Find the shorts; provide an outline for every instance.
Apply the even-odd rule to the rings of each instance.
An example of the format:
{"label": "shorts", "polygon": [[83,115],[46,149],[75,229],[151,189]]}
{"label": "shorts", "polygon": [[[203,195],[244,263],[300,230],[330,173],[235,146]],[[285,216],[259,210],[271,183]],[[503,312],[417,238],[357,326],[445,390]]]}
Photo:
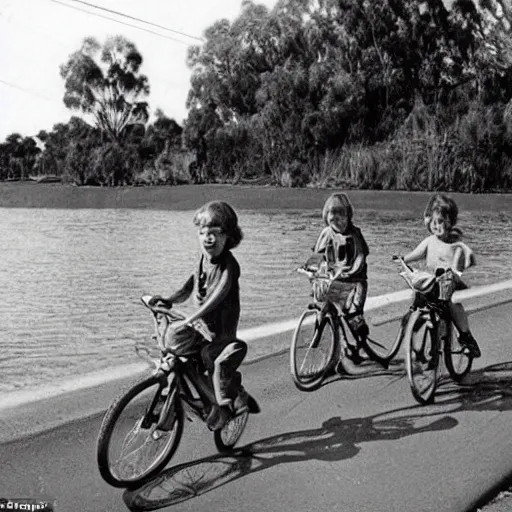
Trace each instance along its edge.
{"label": "shorts", "polygon": [[363,312],[367,294],[368,285],[366,280],[362,281],[356,281],[352,282],[342,281],[346,284],[350,284],[351,288],[343,303],[340,303],[342,309],[349,312],[353,312],[357,311],[361,313]]}

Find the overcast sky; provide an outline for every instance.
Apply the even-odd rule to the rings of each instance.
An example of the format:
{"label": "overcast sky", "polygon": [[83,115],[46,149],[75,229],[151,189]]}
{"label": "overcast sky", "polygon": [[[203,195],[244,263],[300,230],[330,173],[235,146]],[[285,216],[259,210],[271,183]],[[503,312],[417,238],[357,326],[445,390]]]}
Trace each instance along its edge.
{"label": "overcast sky", "polygon": [[[63,105],[64,83],[59,74],[59,66],[67,60],[68,56],[79,48],[84,37],[93,36],[102,44],[108,35],[123,35],[134,43],[144,58],[141,72],[149,77],[151,93],[148,99],[152,113],[157,107],[181,124],[186,115],[185,103],[189,85],[190,73],[185,63],[187,46],[199,43],[204,30],[217,20],[223,18],[234,19],[240,12],[242,0],[82,0],[0,0],[0,142],[15,131],[25,135],[36,135],[40,129],[50,130],[56,122],[66,122],[72,114]],[[89,6],[84,2],[163,26],[176,32],[165,30]],[[277,0],[260,0],[257,2],[273,7]],[[147,32],[156,32],[166,37]]]}

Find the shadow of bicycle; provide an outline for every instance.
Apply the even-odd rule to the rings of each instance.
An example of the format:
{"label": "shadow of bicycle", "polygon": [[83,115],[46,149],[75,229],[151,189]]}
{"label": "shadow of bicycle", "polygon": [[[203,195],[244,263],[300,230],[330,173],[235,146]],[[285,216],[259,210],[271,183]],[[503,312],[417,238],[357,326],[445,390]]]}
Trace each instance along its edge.
{"label": "shadow of bicycle", "polygon": [[369,360],[357,365],[348,361],[344,363],[348,368],[348,370],[341,373],[337,373],[329,377],[322,383],[322,387],[336,381],[362,379],[367,379],[386,376],[400,379],[406,377],[406,371],[403,359],[397,358],[390,362],[389,366],[386,368],[375,362]]}
{"label": "shadow of bicycle", "polygon": [[425,423],[420,415],[410,414],[400,417],[392,417],[388,413],[362,418],[343,419],[334,417],[322,423],[319,428],[289,432],[264,439],[247,445],[230,454],[213,456],[176,466],[165,471],[138,489],[124,491],[123,500],[131,511],[156,510],[180,503],[208,492],[253,473],[263,471],[278,465],[312,460],[333,461],[340,461],[352,458],[360,451],[360,444],[373,441],[399,439],[403,437],[430,431],[447,430],[455,427],[458,422],[449,416]]}
{"label": "shadow of bicycle", "polygon": [[448,377],[444,377],[440,383],[439,389],[436,394],[436,402],[443,407],[452,406],[449,412],[479,410],[492,410],[501,411],[512,410],[512,361],[492,365],[473,371],[467,375],[459,385],[455,384]]}
{"label": "shadow of bicycle", "polygon": [[441,380],[434,404],[427,406],[411,405],[366,417],[343,419],[336,417],[325,420],[319,428],[288,432],[263,439],[242,447],[233,453],[212,456],[169,468],[139,488],[125,491],[123,497],[125,503],[132,512],[156,510],[177,504],[199,496],[244,477],[280,465],[315,460],[335,462],[350,459],[358,454],[362,444],[373,441],[394,440],[426,432],[454,429],[459,423],[452,415],[464,411],[512,410],[512,362],[506,362],[473,371],[459,386],[447,377]]}

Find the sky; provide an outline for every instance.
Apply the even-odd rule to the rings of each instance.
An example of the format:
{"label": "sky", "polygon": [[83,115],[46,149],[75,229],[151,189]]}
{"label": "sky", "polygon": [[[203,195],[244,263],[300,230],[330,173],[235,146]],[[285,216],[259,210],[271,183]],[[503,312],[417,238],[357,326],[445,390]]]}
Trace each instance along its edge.
{"label": "sky", "polygon": [[[65,122],[78,113],[67,110],[63,103],[64,82],[59,73],[59,66],[67,61],[69,55],[79,49],[83,38],[93,36],[103,45],[108,35],[122,35],[134,43],[144,59],[141,72],[148,77],[151,90],[148,100],[152,114],[158,108],[181,124],[187,115],[185,104],[189,88],[190,72],[186,65],[187,47],[200,43],[205,29],[221,18],[232,20],[240,14],[242,0],[0,0],[0,143],[10,134],[17,132],[24,136],[34,136],[42,129],[50,131],[55,123]],[[257,0],[272,9],[277,0]],[[166,29],[131,19],[127,16],[162,26]],[[93,7],[92,5],[124,14],[124,16]]]}

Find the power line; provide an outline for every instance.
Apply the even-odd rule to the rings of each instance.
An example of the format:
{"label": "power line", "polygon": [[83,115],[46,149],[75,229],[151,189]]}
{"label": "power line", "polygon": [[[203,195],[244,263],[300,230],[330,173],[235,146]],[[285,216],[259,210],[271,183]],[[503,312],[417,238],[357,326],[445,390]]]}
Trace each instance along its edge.
{"label": "power line", "polygon": [[32,94],[48,101],[54,101],[49,98],[49,97],[42,95],[31,89],[26,88],[10,82],[0,79],[0,83],[4,83],[3,84],[8,86],[22,91],[27,93]]}
{"label": "power line", "polygon": [[98,9],[131,19],[149,25],[165,30],[172,32],[176,34],[194,39],[199,41],[203,41],[203,39],[199,37],[184,33],[167,27],[143,20],[139,18],[132,16],[113,10],[86,2],[82,0],[69,0],[89,6]]}
{"label": "power line", "polygon": [[[57,39],[50,35],[46,32],[35,30],[41,37],[43,37],[56,46],[64,48],[68,48],[68,45],[63,40]],[[152,71],[151,75],[146,75],[151,79],[155,78],[160,80],[168,84],[169,77]],[[21,24],[20,25],[19,20],[14,20],[17,27],[24,30],[31,31],[31,33],[34,33],[34,28],[27,25]],[[169,84],[168,88],[172,86],[173,89],[178,89],[176,82],[173,84],[175,85]],[[0,20],[0,25],[5,20]],[[17,85],[13,87],[18,87]],[[12,21],[9,23],[13,23]]]}
{"label": "power line", "polygon": [[72,9],[105,19],[124,25],[130,27],[153,34],[166,39],[186,45],[190,44],[184,41],[153,31],[131,24],[112,18],[96,13],[74,6],[65,3],[58,0],[50,0],[50,1]]}

